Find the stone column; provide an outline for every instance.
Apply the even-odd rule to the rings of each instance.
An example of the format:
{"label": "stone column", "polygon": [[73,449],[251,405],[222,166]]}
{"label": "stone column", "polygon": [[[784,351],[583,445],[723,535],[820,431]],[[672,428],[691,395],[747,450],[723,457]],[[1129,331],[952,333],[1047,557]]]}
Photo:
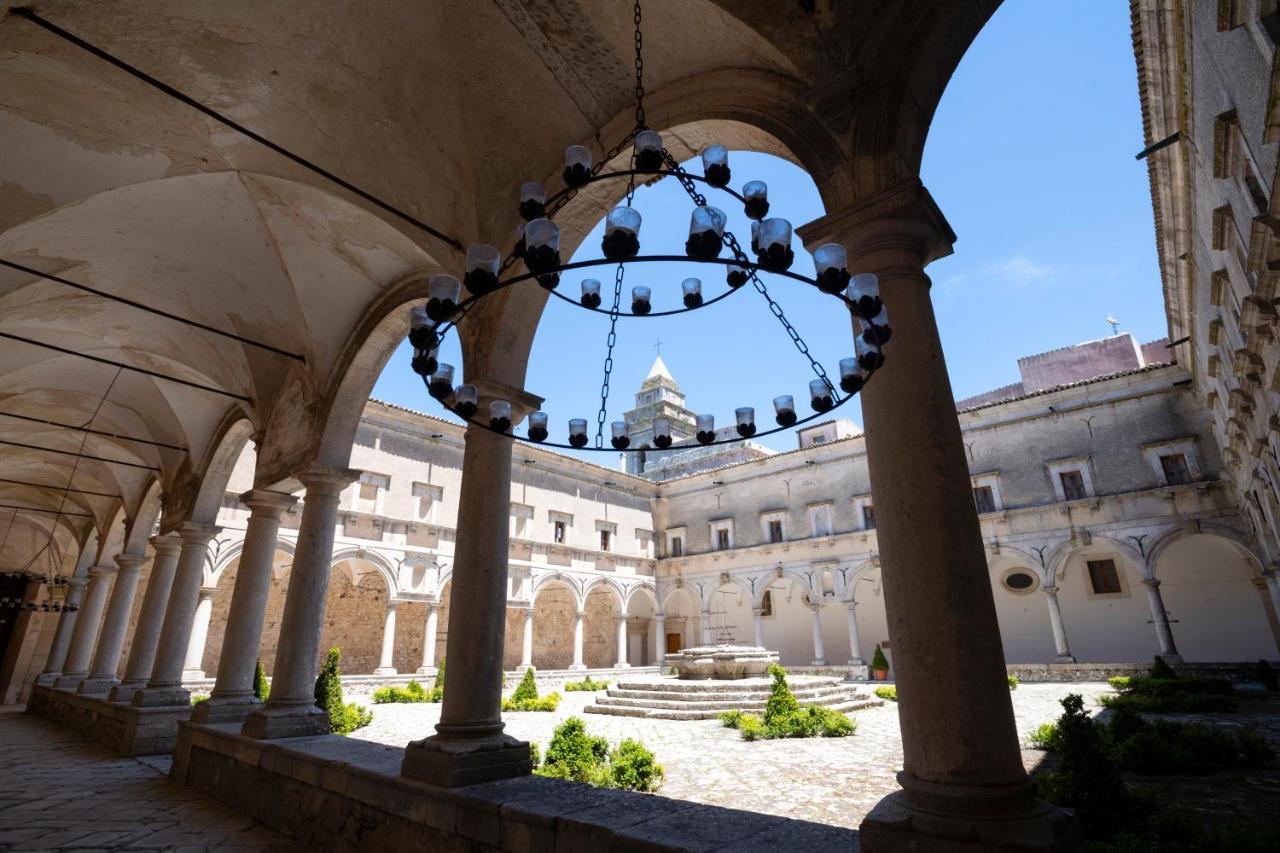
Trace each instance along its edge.
{"label": "stone column", "polygon": [[341,491],[357,476],[352,471],[316,466],[296,476],[306,489],[301,520],[286,595],[269,699],[265,704],[250,714],[242,728],[242,734],[259,739],[299,736],[329,733],[329,722],[326,711],[314,705],[314,687]]}
{"label": "stone column", "polygon": [[581,671],[587,668],[584,662],[583,654],[585,610],[575,610],[575,617],[573,639],[573,660],[569,668],[570,670]]}
{"label": "stone column", "polygon": [[182,679],[201,591],[201,584],[210,541],[220,530],[215,526],[186,521],[179,530],[182,545],[172,582],[153,668],[146,686],[133,693],[131,704],[136,707],[189,706],[190,692],[182,687]]}
{"label": "stone column", "polygon": [[436,673],[435,661],[438,627],[438,603],[428,602],[426,606],[426,618],[425,622],[422,664],[417,670],[417,674],[432,675]]}
{"label": "stone column", "polygon": [[812,615],[812,635],[814,650],[814,659],[811,665],[818,666],[826,666],[828,662],[825,655],[825,648],[822,634],[821,617],[821,605],[816,602],[809,605]]}
{"label": "stone column", "polygon": [[290,495],[256,488],[239,496],[241,502],[251,508],[239,561],[214,686],[209,699],[193,707],[192,720],[196,722],[224,722],[241,721],[260,704],[254,694],[254,678],[261,640],[261,632],[267,604],[282,514],[298,500]]}
{"label": "stone column", "polygon": [[1159,588],[1161,583],[1157,578],[1144,578],[1142,583],[1146,586],[1149,606],[1155,628],[1159,649],[1159,654],[1168,663],[1177,663],[1182,661],[1181,655],[1177,651],[1168,617]]}
{"label": "stone column", "polygon": [[616,617],[617,625],[617,660],[614,668],[623,669],[629,668],[627,644],[627,617],[625,613]]}
{"label": "stone column", "polygon": [[201,587],[198,591],[198,601],[192,625],[190,639],[187,650],[182,677],[184,681],[199,680],[206,678],[202,665],[213,608],[213,600],[217,590],[210,587]]}
{"label": "stone column", "polygon": [[[528,744],[504,734],[500,708],[507,595],[512,441],[487,430],[473,426],[466,429],[454,571],[451,590],[447,655],[449,675],[436,735],[408,744],[400,771],[404,776],[448,787],[529,774],[531,767]],[[517,400],[528,396],[514,390],[504,399]],[[481,397],[481,412],[486,408],[487,387]]]}
{"label": "stone column", "polygon": [[116,579],[104,619],[93,664],[88,678],[79,685],[78,692],[84,694],[108,693],[118,681],[117,672],[138,583],[141,567],[147,558],[141,555],[120,554],[114,558],[117,565]]}
{"label": "stone column", "polygon": [[114,702],[129,702],[138,690],[145,687],[151,675],[174,575],[181,550],[181,538],[174,533],[150,538],[154,555],[132,642],[123,680],[113,688],[108,698]]}
{"label": "stone column", "polygon": [[654,643],[655,647],[655,659],[656,665],[660,667],[664,665],[665,659],[665,614],[661,612],[655,613],[655,628],[656,634]]}
{"label": "stone column", "polygon": [[862,658],[858,633],[858,627],[855,609],[856,605],[854,601],[847,601],[846,605],[848,617],[848,626],[850,642],[850,658],[848,662],[851,666],[862,666],[866,663]]}
{"label": "stone column", "polygon": [[713,645],[715,641],[712,633],[711,616],[710,611],[705,609],[700,612],[700,626],[701,644],[705,646]]}
{"label": "stone column", "polygon": [[106,604],[111,580],[115,572],[115,566],[99,565],[91,568],[88,574],[89,580],[72,638],[63,673],[56,683],[58,688],[77,689],[82,681],[87,677],[92,655]]}
{"label": "stone column", "polygon": [[881,800],[860,824],[860,844],[867,853],[905,849],[962,851],[1051,849],[1070,828],[1065,814],[1035,799],[1023,768],[984,546],[972,493],[968,462],[931,302],[925,264],[950,253],[954,235],[923,186],[913,177],[799,229],[810,251],[831,240],[846,245],[850,273],[876,273],[893,332],[884,367],[871,377],[861,394],[889,635],[893,650],[904,761],[898,780],[904,789]]}
{"label": "stone column", "polygon": [[527,668],[532,666],[533,641],[534,608],[531,606],[524,609],[524,628],[522,640],[522,647],[521,668]]}
{"label": "stone column", "polygon": [[44,670],[37,678],[35,683],[41,685],[53,685],[61,675],[67,658],[85,589],[87,582],[85,578],[72,577],[68,579],[68,589],[64,602],[64,607],[76,609],[64,609],[60,614]]}
{"label": "stone column", "polygon": [[384,621],[383,634],[379,666],[374,671],[374,675],[396,675],[394,664],[394,653],[396,622],[396,611],[398,602],[390,600],[386,604],[386,611]]}
{"label": "stone column", "polygon": [[1058,588],[1054,586],[1046,586],[1042,588],[1046,598],[1056,651],[1056,663],[1075,663],[1076,661],[1070,650],[1066,631],[1058,598]]}
{"label": "stone column", "polygon": [[1278,619],[1280,619],[1280,575],[1274,567],[1262,572],[1269,594],[1273,609]]}
{"label": "stone column", "polygon": [[752,609],[755,645],[761,648],[765,647],[764,632],[764,620],[763,618],[764,612],[762,607],[756,607]]}

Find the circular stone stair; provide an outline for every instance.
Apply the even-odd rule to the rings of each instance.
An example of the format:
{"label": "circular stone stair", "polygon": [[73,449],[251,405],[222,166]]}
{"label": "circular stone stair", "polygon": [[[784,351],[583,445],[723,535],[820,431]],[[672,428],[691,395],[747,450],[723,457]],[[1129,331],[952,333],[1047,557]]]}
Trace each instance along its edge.
{"label": "circular stone stair", "polygon": [[[750,713],[763,713],[773,681],[768,677],[733,680],[684,680],[665,678],[636,681],[621,681],[584,709],[584,713],[634,717],[683,720],[715,719],[723,711],[738,710]],[[800,705],[817,705],[844,712],[882,705],[883,700],[870,696],[857,685],[849,684],[838,677],[806,676],[788,676],[788,684]]]}

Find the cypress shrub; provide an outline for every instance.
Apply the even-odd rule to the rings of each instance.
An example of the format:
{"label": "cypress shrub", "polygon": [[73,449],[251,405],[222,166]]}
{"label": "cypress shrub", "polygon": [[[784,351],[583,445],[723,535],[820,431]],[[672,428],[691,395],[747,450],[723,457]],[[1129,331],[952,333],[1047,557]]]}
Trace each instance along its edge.
{"label": "cypress shrub", "polygon": [[253,692],[258,701],[264,702],[269,698],[270,686],[260,659],[256,661],[255,667]]}

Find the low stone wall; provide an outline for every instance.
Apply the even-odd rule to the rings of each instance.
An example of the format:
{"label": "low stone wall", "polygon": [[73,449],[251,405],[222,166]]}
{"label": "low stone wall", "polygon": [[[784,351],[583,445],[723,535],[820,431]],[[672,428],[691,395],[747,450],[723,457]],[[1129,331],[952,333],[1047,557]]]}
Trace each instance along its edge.
{"label": "low stone wall", "polygon": [[95,740],[123,756],[136,756],[166,754],[174,752],[178,722],[190,717],[190,708],[139,708],[128,704],[108,702],[104,696],[84,695],[46,686],[34,685],[26,711],[59,723]]}
{"label": "low stone wall", "polygon": [[636,793],[602,789],[534,776],[447,789],[399,777],[404,750],[335,735],[262,742],[240,736],[233,726],[182,723],[171,777],[221,800],[300,842],[306,849],[330,851],[414,849],[514,853],[589,853],[731,849],[748,853],[783,850],[847,851],[857,849],[857,833],[853,830]]}
{"label": "low stone wall", "polygon": [[[1112,677],[1147,675],[1152,665],[1150,661],[1126,663],[1081,663],[1011,664],[1007,666],[1008,673],[1026,682],[1102,682]],[[1226,678],[1236,682],[1252,680],[1255,662],[1185,662],[1174,665],[1175,671],[1183,675],[1190,675]],[[1280,664],[1272,662],[1274,666],[1280,670]]]}

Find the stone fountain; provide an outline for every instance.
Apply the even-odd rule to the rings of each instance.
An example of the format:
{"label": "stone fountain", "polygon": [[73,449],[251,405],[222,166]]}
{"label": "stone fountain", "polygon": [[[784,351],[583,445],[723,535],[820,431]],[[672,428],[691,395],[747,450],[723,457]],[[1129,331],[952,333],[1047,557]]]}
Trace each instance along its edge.
{"label": "stone fountain", "polygon": [[767,672],[770,665],[778,662],[779,654],[761,647],[734,645],[707,645],[685,649],[666,656],[666,663],[675,669],[680,680],[734,680],[763,677]]}

